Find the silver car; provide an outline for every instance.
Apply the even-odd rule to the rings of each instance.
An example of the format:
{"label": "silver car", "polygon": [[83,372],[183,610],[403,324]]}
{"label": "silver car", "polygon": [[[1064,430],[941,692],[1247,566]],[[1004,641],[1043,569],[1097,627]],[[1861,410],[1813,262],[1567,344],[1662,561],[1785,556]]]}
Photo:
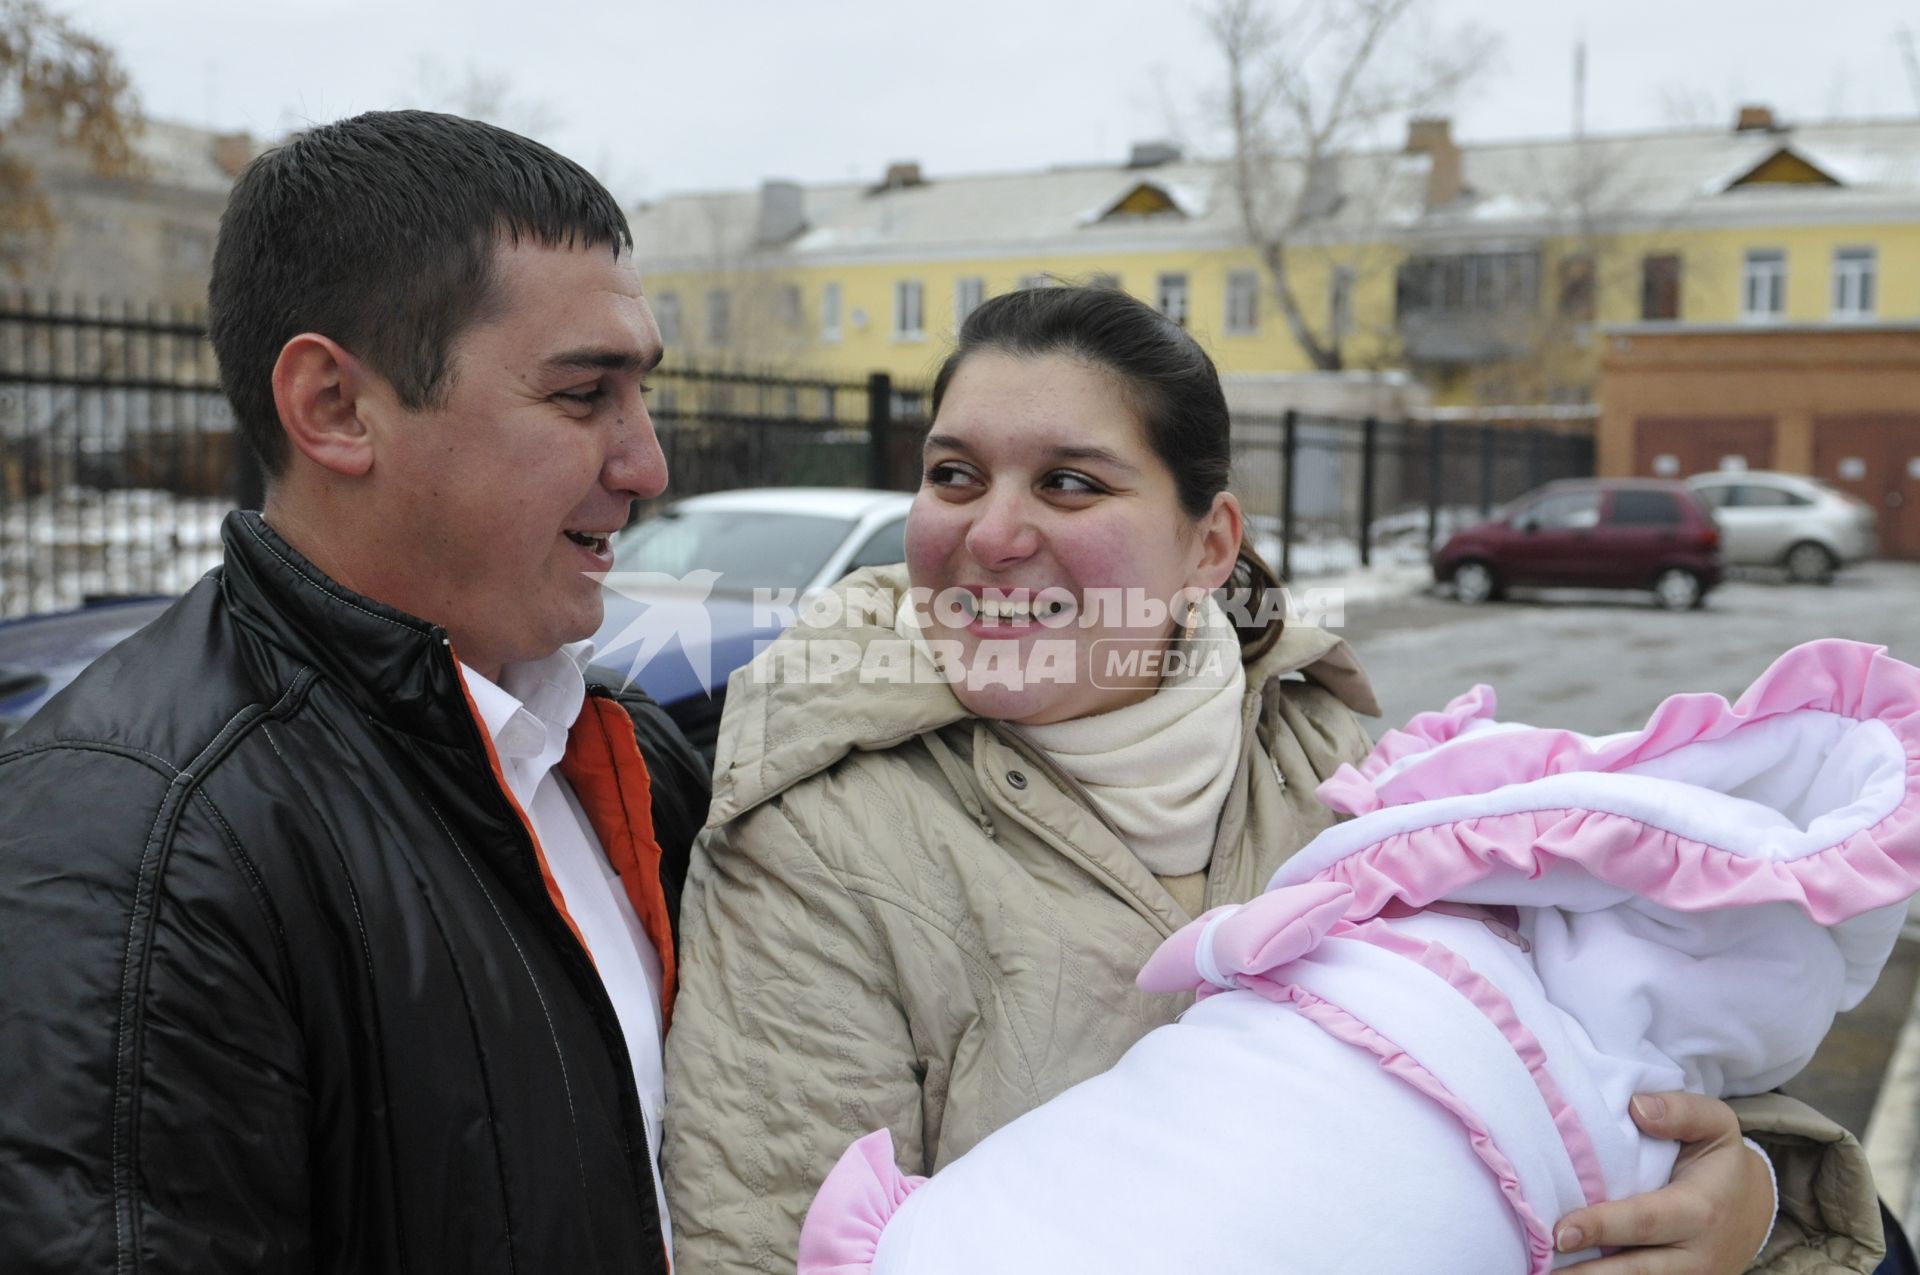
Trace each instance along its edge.
{"label": "silver car", "polygon": [[1711,507],[1721,530],[1726,561],[1731,566],[1784,568],[1790,580],[1826,583],[1840,567],[1874,556],[1878,552],[1874,510],[1866,503],[1807,476],[1769,471],[1719,471],[1690,477],[1687,482]]}

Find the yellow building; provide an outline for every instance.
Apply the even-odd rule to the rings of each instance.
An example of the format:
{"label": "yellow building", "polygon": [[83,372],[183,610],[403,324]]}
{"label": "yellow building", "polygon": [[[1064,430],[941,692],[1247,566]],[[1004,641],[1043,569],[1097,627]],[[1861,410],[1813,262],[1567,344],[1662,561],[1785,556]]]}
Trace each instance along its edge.
{"label": "yellow building", "polygon": [[[1591,403],[1604,331],[1611,324],[1863,324],[1920,319],[1920,120],[1781,125],[1763,108],[1744,108],[1735,128],[1458,146],[1444,120],[1415,121],[1403,149],[1348,155],[1311,173],[1278,173],[1276,188],[1312,208],[1283,257],[1302,319],[1345,371],[1405,371],[1441,405]],[[853,379],[879,369],[911,383],[929,378],[964,313],[989,295],[1053,279],[1112,281],[1186,322],[1236,382],[1320,372],[1281,317],[1270,278],[1244,230],[1227,166],[1148,144],[1123,164],[954,177],[924,176],[915,164],[898,164],[873,183],[766,183],[757,191],[671,196],[638,209],[632,219],[647,285],[676,364]]]}

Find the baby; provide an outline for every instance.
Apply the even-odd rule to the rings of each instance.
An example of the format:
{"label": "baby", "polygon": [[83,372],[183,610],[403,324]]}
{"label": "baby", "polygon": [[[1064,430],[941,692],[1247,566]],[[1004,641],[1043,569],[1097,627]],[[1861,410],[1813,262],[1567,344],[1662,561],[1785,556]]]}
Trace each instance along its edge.
{"label": "baby", "polygon": [[1493,693],[1481,686],[1385,737],[1361,767],[1344,767],[1318,790],[1326,804],[1351,816],[1296,854],[1253,902],[1212,910],[1166,941],[1139,976],[1146,991],[1200,993],[1195,1007],[1139,1042],[1116,1065],[1011,1123],[927,1180],[899,1174],[884,1129],[853,1144],[821,1187],[800,1242],[801,1275],[1342,1270],[1428,1275],[1541,1272],[1598,1254],[1554,1254],[1552,1220],[1582,1205],[1654,1189],[1668,1181],[1678,1146],[1641,1135],[1626,1112],[1632,1093],[1685,1088],[1721,1097],[1767,1091],[1808,1062],[1836,1013],[1865,997],[1891,950],[1920,880],[1920,672],[1869,646],[1830,639],[1801,646],[1777,660],[1734,705],[1713,694],[1671,697],[1641,730],[1601,738],[1495,722]]}

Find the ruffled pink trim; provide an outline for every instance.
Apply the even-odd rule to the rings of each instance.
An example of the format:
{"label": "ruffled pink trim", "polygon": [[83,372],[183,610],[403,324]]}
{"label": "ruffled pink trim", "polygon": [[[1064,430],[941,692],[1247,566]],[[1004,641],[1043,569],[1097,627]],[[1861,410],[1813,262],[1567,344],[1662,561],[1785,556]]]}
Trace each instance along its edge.
{"label": "ruffled pink trim", "polygon": [[[1588,1204],[1607,1199],[1605,1176],[1588,1129],[1551,1074],[1545,1049],[1523,1022],[1507,996],[1451,949],[1407,935],[1376,919],[1357,924],[1342,919],[1343,910],[1350,913],[1354,896],[1345,884],[1317,880],[1271,890],[1246,904],[1216,908],[1182,928],[1159,947],[1139,974],[1138,984],[1148,992],[1173,993],[1197,990],[1201,999],[1231,988],[1248,990],[1273,1001],[1299,1001],[1297,989],[1285,981],[1284,967],[1317,949],[1328,938],[1365,942],[1426,968],[1447,983],[1492,1023],[1527,1069],[1551,1116]],[[1469,917],[1522,941],[1519,936],[1479,909],[1459,909]]]}
{"label": "ruffled pink trim", "polygon": [[1563,1094],[1550,1070],[1546,1049],[1522,1021],[1509,998],[1455,952],[1445,946],[1421,940],[1379,922],[1367,922],[1343,937],[1368,943],[1421,965],[1444,980],[1480,1011],[1498,1029],[1527,1068],[1556,1126],[1587,1203],[1596,1204],[1608,1198],[1608,1189],[1598,1153],[1581,1116]]}
{"label": "ruffled pink trim", "polygon": [[1268,984],[1272,991],[1261,990],[1272,998],[1290,1000],[1300,1014],[1338,1040],[1374,1054],[1384,1070],[1440,1106],[1461,1123],[1473,1151],[1492,1174],[1500,1192],[1514,1214],[1522,1230],[1529,1257],[1529,1275],[1547,1275],[1555,1258],[1550,1234],[1525,1197],[1516,1170],[1477,1113],[1399,1046],[1339,1007],[1297,987]]}
{"label": "ruffled pink trim", "polygon": [[852,1142],[825,1179],[808,1212],[798,1244],[798,1275],[866,1275],[870,1272],[883,1230],[908,1196],[928,1179],[902,1174],[895,1164],[890,1131],[881,1129]]}
{"label": "ruffled pink trim", "polygon": [[1331,808],[1349,813],[1360,813],[1379,808],[1382,803],[1373,785],[1382,773],[1403,758],[1421,753],[1457,738],[1475,724],[1491,720],[1498,704],[1492,687],[1480,683],[1449,702],[1443,710],[1418,714],[1402,729],[1387,731],[1358,767],[1344,763],[1316,791],[1320,799]]}
{"label": "ruffled pink trim", "polygon": [[[1672,695],[1658,707],[1643,730],[1599,744],[1574,732],[1547,728],[1490,733],[1368,785],[1371,798],[1354,792],[1352,781],[1323,784],[1319,794],[1332,806],[1353,813],[1494,789],[1562,773],[1618,771],[1694,743],[1722,738],[1749,724],[1784,713],[1816,709],[1859,720],[1883,720],[1902,742],[1911,767],[1920,756],[1920,671],[1887,656],[1884,648],[1838,639],[1824,639],[1800,645],[1781,656],[1731,705],[1719,694]],[[1371,755],[1355,774],[1370,779],[1419,748],[1382,742],[1389,755],[1376,766]]]}
{"label": "ruffled pink trim", "polygon": [[1349,917],[1372,917],[1396,897],[1419,909],[1501,869],[1534,877],[1559,859],[1576,864],[1592,876],[1684,912],[1782,901],[1797,904],[1820,924],[1833,924],[1920,892],[1920,671],[1886,656],[1884,648],[1832,639],[1803,644],[1780,657],[1732,706],[1716,694],[1676,695],[1659,706],[1644,731],[1600,743],[1560,729],[1490,732],[1380,780],[1364,801],[1348,781],[1322,793],[1352,811],[1488,792],[1557,774],[1619,771],[1690,744],[1723,738],[1744,727],[1781,714],[1813,710],[1887,725],[1904,752],[1904,796],[1893,812],[1833,845],[1787,861],[1751,857],[1735,847],[1707,844],[1625,815],[1585,809],[1551,809],[1472,817],[1393,834],[1319,870],[1315,878],[1351,883],[1357,895]]}
{"label": "ruffled pink trim", "polygon": [[1702,911],[1777,902],[1793,903],[1821,925],[1831,925],[1920,893],[1920,803],[1910,798],[1883,820],[1828,849],[1789,861],[1753,858],[1649,825],[1634,817],[1584,809],[1552,809],[1475,817],[1395,834],[1321,868],[1315,879],[1343,882],[1355,891],[1349,916],[1371,917],[1397,899],[1418,909],[1499,871],[1534,878],[1559,861],[1578,865],[1592,877],[1680,911]]}

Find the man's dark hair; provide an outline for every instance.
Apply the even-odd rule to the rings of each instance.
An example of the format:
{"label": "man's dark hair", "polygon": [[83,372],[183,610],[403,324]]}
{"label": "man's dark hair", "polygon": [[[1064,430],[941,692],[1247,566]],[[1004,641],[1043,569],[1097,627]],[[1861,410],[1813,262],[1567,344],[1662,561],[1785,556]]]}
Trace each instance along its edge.
{"label": "man's dark hair", "polygon": [[493,253],[502,238],[553,247],[631,249],[631,232],[617,202],[588,171],[537,142],[481,122],[424,111],[371,112],[311,130],[254,160],[237,181],[222,218],[209,291],[210,334],[237,423],[271,475],[283,470],[288,449],[272,393],[271,372],[285,343],[302,332],[317,332],[339,343],[386,378],[408,409],[419,410],[444,402],[452,343],[493,304]]}

